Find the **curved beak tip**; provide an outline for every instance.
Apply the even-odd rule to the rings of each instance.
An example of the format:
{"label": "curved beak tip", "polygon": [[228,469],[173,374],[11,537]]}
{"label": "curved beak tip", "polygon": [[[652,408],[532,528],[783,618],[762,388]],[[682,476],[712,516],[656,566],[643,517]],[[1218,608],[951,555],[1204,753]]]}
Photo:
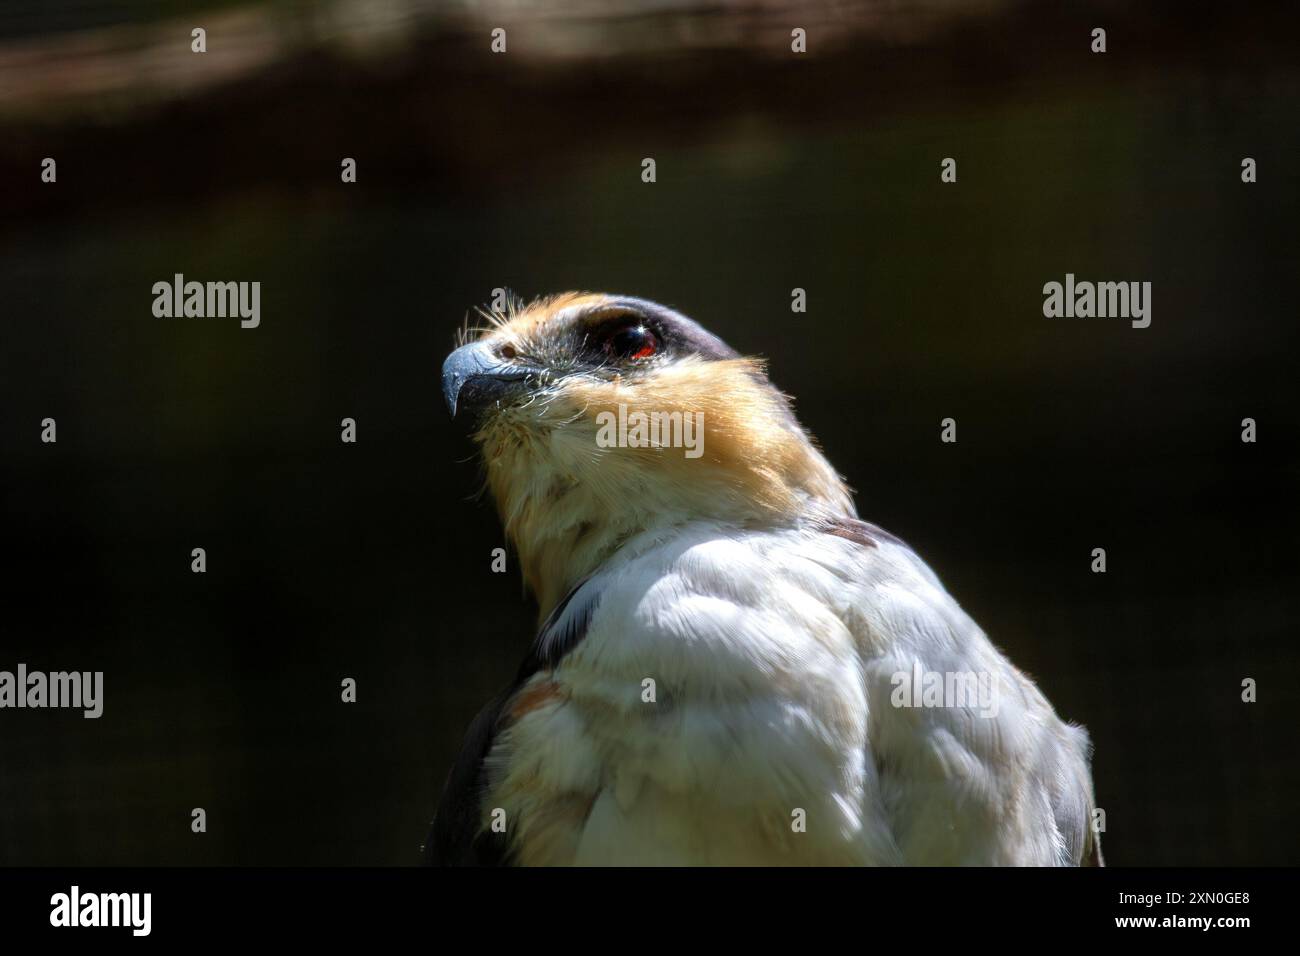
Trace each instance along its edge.
{"label": "curved beak tip", "polygon": [[530,370],[506,362],[497,356],[489,343],[475,342],[457,348],[445,360],[442,371],[442,391],[450,416],[455,419],[458,413],[472,406],[476,409],[488,402],[501,399],[528,379]]}
{"label": "curved beak tip", "polygon": [[449,373],[445,366],[442,381],[442,392],[450,417],[454,419],[456,415],[458,396],[464,381],[462,376],[453,371]]}
{"label": "curved beak tip", "polygon": [[461,346],[450,353],[444,362],[442,370],[442,392],[450,415],[454,419],[458,411],[460,394],[467,380],[476,375],[482,375],[489,371],[493,364],[484,346],[480,343],[472,343]]}

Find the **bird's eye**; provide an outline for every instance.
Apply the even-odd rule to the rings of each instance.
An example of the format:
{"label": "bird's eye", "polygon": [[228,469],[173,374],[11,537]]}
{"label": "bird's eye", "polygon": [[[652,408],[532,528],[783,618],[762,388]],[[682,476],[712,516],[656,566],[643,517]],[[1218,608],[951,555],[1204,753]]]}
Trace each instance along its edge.
{"label": "bird's eye", "polygon": [[651,357],[657,352],[659,344],[655,334],[644,326],[639,324],[626,326],[618,330],[607,339],[604,346],[607,356],[617,360],[638,360]]}

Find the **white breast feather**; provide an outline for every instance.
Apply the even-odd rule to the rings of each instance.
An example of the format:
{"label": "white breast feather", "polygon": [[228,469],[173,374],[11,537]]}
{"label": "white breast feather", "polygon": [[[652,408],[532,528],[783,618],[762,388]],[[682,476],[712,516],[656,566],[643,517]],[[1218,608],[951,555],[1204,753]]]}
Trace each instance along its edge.
{"label": "white breast feather", "polygon": [[[1038,689],[1000,654],[912,551],[885,538],[873,548],[810,529],[746,532],[701,522],[664,541],[648,534],[633,540],[586,586],[600,597],[585,638],[554,669],[531,680],[556,685],[543,706],[529,710],[498,738],[488,762],[489,790],[483,813],[504,808],[520,862],[598,864],[1072,864],[1081,857],[1091,799],[1087,734],[1060,721]],[[926,672],[995,674],[1000,692],[996,717],[953,707],[902,708],[891,705],[894,675],[913,671],[915,661]],[[654,680],[656,702],[643,702],[643,680]],[[797,809],[807,817],[804,833],[791,827]]]}

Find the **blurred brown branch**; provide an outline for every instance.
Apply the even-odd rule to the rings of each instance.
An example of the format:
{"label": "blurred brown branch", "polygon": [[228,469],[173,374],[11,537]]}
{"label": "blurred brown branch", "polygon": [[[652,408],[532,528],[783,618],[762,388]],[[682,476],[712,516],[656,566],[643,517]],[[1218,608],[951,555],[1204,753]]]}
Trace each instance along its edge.
{"label": "blurred brown branch", "polygon": [[[17,227],[27,217],[78,213],[128,202],[124,192],[105,185],[146,179],[152,201],[215,201],[249,189],[270,189],[282,200],[337,201],[337,158],[363,151],[367,168],[384,170],[366,188],[405,195],[412,185],[432,191],[481,194],[573,161],[575,146],[597,136],[605,148],[642,149],[648,129],[661,145],[718,136],[719,124],[870,125],[906,111],[957,111],[973,101],[1037,101],[1050,89],[1134,86],[1214,61],[1224,79],[1277,71],[1292,60],[1297,8],[1290,2],[1185,14],[1185,6],[1151,9],[1122,4],[1064,5],[1013,0],[884,0],[803,4],[772,0],[678,0],[434,3],[429,0],[334,0],[227,7],[206,14],[0,39],[0,228]],[[1088,32],[1101,19],[1120,42],[1103,59],[1088,52]],[[36,173],[44,156],[59,156],[62,173],[58,189],[41,189]],[[491,53],[491,31],[500,24],[508,32],[508,57]],[[200,24],[207,32],[207,53],[191,53],[189,31]],[[808,53],[792,55],[790,31],[797,26],[807,30]],[[234,138],[259,142],[257,151],[223,149]]]}
{"label": "blurred brown branch", "polygon": [[[949,0],[945,2],[866,0],[824,3],[795,3],[778,0],[638,0],[616,3],[570,0],[536,2],[440,3],[433,0],[323,0],[309,3],[271,3],[189,14],[145,23],[118,24],[69,33],[44,34],[0,41],[0,116],[99,114],[191,96],[315,51],[375,60],[413,49],[430,33],[458,33],[477,51],[486,53],[492,28],[507,28],[510,54],[524,58],[581,61],[695,49],[743,49],[775,55],[788,54],[791,28],[808,30],[811,54],[829,53],[863,35],[891,45],[918,42],[946,25],[1009,6],[1009,0]],[[209,47],[204,55],[191,52],[191,29],[206,29]]]}

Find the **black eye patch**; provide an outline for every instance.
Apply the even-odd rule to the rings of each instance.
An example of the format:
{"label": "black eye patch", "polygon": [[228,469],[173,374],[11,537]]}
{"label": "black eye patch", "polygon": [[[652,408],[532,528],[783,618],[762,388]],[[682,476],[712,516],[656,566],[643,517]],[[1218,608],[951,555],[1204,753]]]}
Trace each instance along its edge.
{"label": "black eye patch", "polygon": [[662,355],[677,357],[691,355],[710,360],[737,358],[739,354],[716,336],[708,332],[692,320],[658,304],[640,299],[620,298],[599,306],[584,317],[579,351],[590,360],[606,364],[631,365]]}
{"label": "black eye patch", "polygon": [[584,318],[578,352],[588,360],[600,364],[627,365],[653,358],[662,349],[662,337],[654,324],[638,313],[623,309],[602,309]]}
{"label": "black eye patch", "polygon": [[659,338],[643,323],[638,322],[626,326],[604,340],[603,344],[606,354],[617,361],[637,361],[649,358],[657,353],[659,346]]}

